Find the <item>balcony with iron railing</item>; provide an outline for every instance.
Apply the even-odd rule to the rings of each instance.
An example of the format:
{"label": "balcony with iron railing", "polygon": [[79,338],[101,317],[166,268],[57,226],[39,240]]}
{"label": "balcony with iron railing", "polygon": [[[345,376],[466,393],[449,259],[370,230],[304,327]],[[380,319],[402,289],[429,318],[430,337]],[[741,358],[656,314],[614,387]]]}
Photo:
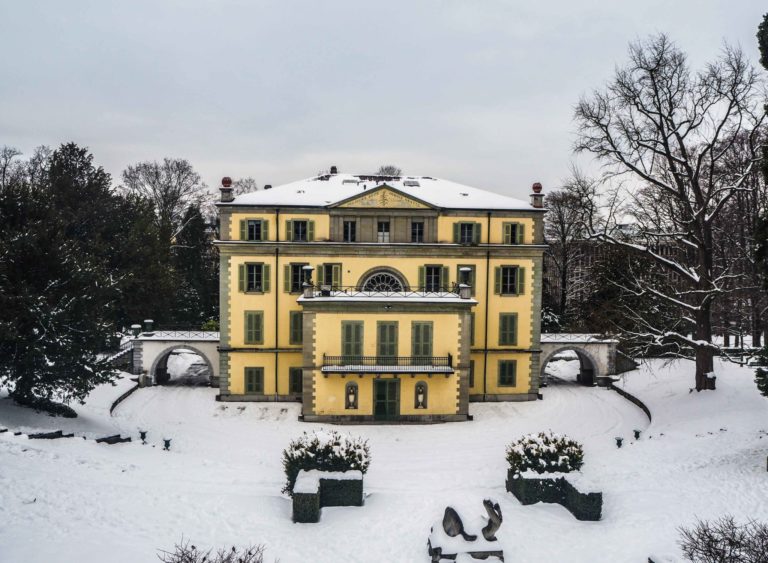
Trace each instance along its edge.
{"label": "balcony with iron railing", "polygon": [[383,299],[407,299],[472,300],[471,287],[463,284],[455,284],[449,287],[427,286],[409,288],[405,290],[396,290],[380,289],[370,290],[356,286],[314,285],[305,283],[303,287],[302,299],[327,298],[349,299],[354,298]]}
{"label": "balcony with iron railing", "polygon": [[452,353],[444,356],[334,356],[323,354],[322,373],[356,373],[391,374],[402,373],[413,374],[420,373],[431,374],[436,373],[448,375],[454,373]]}

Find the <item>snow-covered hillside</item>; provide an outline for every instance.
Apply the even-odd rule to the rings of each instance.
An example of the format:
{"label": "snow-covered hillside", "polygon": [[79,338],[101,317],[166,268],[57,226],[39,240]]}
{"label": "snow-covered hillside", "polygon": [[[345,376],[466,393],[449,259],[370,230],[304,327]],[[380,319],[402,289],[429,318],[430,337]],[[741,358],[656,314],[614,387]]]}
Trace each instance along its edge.
{"label": "snow-covered hillside", "polygon": [[[499,502],[505,519],[498,536],[510,561],[645,561],[650,554],[662,561],[679,561],[676,527],[728,512],[740,519],[768,519],[768,476],[765,465],[768,452],[768,400],[757,394],[750,370],[720,363],[717,392],[689,393],[694,370],[688,361],[666,366],[656,360],[625,376],[624,387],[644,400],[655,416],[651,425],[642,411],[612,391],[569,384],[577,362],[552,362],[553,384],[545,389],[543,402],[470,405],[474,422],[419,426],[348,426],[341,430],[369,438],[374,462],[365,478],[366,506],[324,509],[320,524],[292,524],[290,501],[279,493],[284,480],[280,460],[281,450],[300,432],[323,426],[298,423],[299,404],[222,404],[214,401],[215,391],[207,388],[155,388],[138,390],[109,417],[108,405],[130,382],[98,389],[74,421],[37,415],[0,399],[0,426],[15,429],[62,429],[92,436],[121,432],[137,437],[139,429],[148,431],[149,444],[134,443],[106,446],[78,438],[46,441],[3,433],[0,439],[0,562],[76,561],[80,563],[153,561],[158,548],[170,548],[183,536],[204,547],[264,543],[269,560],[291,563],[427,562],[426,541],[430,526],[441,517],[446,504],[483,514],[482,499],[491,497]],[[604,492],[604,516],[601,522],[579,522],[559,505],[522,506],[504,489],[506,444],[525,433],[548,429],[566,433],[585,444],[584,478]],[[171,452],[161,451],[161,438],[172,438]],[[625,437],[625,446],[617,450],[614,437]],[[639,442],[632,438],[633,429],[643,430]]]}

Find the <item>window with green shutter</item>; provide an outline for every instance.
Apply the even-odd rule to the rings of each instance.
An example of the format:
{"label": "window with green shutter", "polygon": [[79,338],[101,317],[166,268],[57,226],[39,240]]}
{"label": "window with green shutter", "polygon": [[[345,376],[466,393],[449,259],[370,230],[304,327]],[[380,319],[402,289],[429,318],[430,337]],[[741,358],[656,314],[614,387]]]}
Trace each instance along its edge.
{"label": "window with green shutter", "polygon": [[515,223],[509,222],[503,224],[503,244],[524,244],[524,225],[520,223]]}
{"label": "window with green shutter", "polygon": [[315,222],[311,220],[301,219],[286,220],[286,240],[296,242],[310,242],[314,241],[315,235]]}
{"label": "window with green shutter", "polygon": [[499,360],[498,365],[498,386],[516,386],[516,360]]}
{"label": "window with green shutter", "polygon": [[519,266],[500,266],[494,268],[494,293],[501,295],[521,295],[525,293],[524,280],[525,282],[525,269]]}
{"label": "window with green shutter", "polygon": [[289,369],[289,392],[292,394],[299,394],[303,392],[303,371],[301,367],[293,367]]}
{"label": "window with green shutter", "polygon": [[342,321],[341,325],[342,333],[342,341],[341,345],[342,351],[342,355],[346,358],[346,363],[355,363],[363,354],[363,327],[364,323],[361,321]]}
{"label": "window with green shutter", "polygon": [[473,222],[457,222],[459,223],[454,223],[453,232],[454,243],[461,244],[477,244],[480,242],[481,232],[481,224]]}
{"label": "window with green shutter", "polygon": [[244,339],[245,344],[263,344],[263,311],[245,311],[244,316],[245,316]]}
{"label": "window with green shutter", "polygon": [[341,276],[342,278],[342,264],[337,264],[326,263],[317,265],[317,286],[330,286],[333,290],[338,290],[342,285]]}
{"label": "window with green shutter", "polygon": [[469,367],[469,386],[470,388],[474,387],[475,377],[475,361],[471,359]]}
{"label": "window with green shutter", "polygon": [[412,321],[412,356],[416,358],[431,358],[433,354],[433,321]]}
{"label": "window with green shutter", "polygon": [[470,344],[472,347],[475,343],[475,313],[473,312],[471,313],[470,314],[470,329],[469,327],[470,335]]}
{"label": "window with green shutter", "polygon": [[398,325],[397,321],[377,321],[377,355],[379,358],[379,362],[385,365],[392,365],[398,353],[397,349],[398,339]]}
{"label": "window with green shutter", "polygon": [[500,313],[499,318],[499,345],[515,346],[517,343],[517,313]]}
{"label": "window with green shutter", "polygon": [[303,344],[303,313],[300,311],[290,311],[290,323],[289,321],[290,328],[289,343],[294,345]]}
{"label": "window with green shutter", "polygon": [[270,291],[270,280],[271,270],[269,264],[255,263],[246,263],[239,266],[238,280],[239,292],[265,293]]}
{"label": "window with green shutter", "polygon": [[240,221],[240,239],[250,241],[264,241],[268,240],[268,221],[260,219],[245,219]]}
{"label": "window with green shutter", "polygon": [[422,291],[429,292],[434,292],[447,291],[449,280],[449,268],[441,265],[426,265],[419,268],[419,287]]}
{"label": "window with green shutter", "polygon": [[245,374],[244,377],[244,386],[246,394],[262,394],[264,391],[264,368],[260,367],[244,367]]}
{"label": "window with green shutter", "polygon": [[284,291],[288,293],[298,293],[302,292],[302,288],[306,273],[303,268],[309,264],[305,263],[292,263],[284,266]]}

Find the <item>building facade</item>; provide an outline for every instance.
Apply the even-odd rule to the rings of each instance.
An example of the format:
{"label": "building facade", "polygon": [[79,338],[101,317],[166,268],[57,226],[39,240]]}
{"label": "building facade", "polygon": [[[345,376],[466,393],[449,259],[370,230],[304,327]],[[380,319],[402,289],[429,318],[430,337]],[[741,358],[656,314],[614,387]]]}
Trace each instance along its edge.
{"label": "building facade", "polygon": [[219,401],[302,401],[303,420],[335,422],[467,420],[469,401],[532,400],[538,394],[543,236],[541,194],[532,194],[533,204],[478,189],[428,177],[405,177],[338,174],[332,173],[232,198],[229,180],[224,178],[220,204],[220,241],[221,321]]}

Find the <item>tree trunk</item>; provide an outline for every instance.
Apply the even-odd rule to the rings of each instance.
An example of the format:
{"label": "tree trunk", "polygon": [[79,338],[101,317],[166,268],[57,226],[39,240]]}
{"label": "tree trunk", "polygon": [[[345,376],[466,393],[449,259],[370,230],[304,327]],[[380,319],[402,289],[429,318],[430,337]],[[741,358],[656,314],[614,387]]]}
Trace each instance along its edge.
{"label": "tree trunk", "polygon": [[759,308],[759,304],[755,303],[753,299],[752,308],[751,323],[752,347],[757,348],[761,347],[762,321]]}
{"label": "tree trunk", "polygon": [[[714,356],[712,346],[695,346],[695,353],[696,371],[695,375],[696,389],[698,391],[715,389],[715,381],[714,377],[710,377],[714,370]],[[707,303],[702,305],[696,316],[696,341],[711,343],[711,312],[710,305]]]}

